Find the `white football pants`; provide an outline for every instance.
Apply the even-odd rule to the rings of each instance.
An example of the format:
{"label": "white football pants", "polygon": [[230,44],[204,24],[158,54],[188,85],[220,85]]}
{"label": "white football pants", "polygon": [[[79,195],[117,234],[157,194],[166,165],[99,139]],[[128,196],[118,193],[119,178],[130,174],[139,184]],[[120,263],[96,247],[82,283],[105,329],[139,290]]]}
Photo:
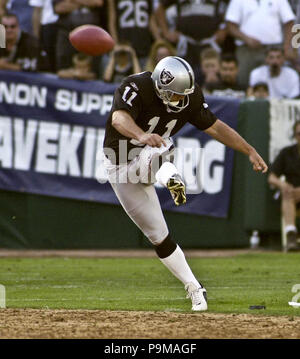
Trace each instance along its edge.
{"label": "white football pants", "polygon": [[[159,167],[157,163],[159,158],[164,162],[170,162],[172,154],[174,150],[173,142],[169,139],[165,139],[167,147],[163,146],[156,148],[146,145],[141,151],[139,155],[130,162],[126,164],[114,165],[104,156],[104,165],[107,171],[109,181],[115,193],[124,209],[133,222],[137,225],[147,238],[155,245],[159,244],[168,236],[169,231],[163,215],[158,197],[154,185],[156,181],[155,175]],[[172,165],[175,170],[170,174],[178,173],[174,165]]]}

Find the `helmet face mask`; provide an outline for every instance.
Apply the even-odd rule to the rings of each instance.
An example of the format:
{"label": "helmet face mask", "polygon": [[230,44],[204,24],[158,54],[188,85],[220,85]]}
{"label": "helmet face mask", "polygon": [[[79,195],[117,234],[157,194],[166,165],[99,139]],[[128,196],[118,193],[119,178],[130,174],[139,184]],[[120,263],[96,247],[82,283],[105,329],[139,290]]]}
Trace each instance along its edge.
{"label": "helmet face mask", "polygon": [[[184,60],[175,56],[169,56],[162,59],[156,66],[151,77],[153,81],[156,92],[166,106],[168,111],[175,112],[179,112],[189,105],[189,94],[193,93],[195,86],[194,74],[190,65]],[[179,95],[184,97],[178,101],[172,100],[173,95]]]}

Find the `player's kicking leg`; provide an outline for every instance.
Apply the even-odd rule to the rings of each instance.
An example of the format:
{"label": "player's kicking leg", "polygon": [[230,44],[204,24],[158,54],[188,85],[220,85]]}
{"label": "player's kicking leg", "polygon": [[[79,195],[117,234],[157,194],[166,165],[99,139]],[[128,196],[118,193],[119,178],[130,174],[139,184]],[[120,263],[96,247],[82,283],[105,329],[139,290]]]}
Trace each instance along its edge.
{"label": "player's kicking leg", "polygon": [[195,277],[190,268],[187,262],[184,254],[180,247],[171,239],[160,205],[154,186],[144,185],[140,183],[134,184],[130,183],[124,184],[111,184],[120,202],[130,218],[141,230],[145,235],[154,245],[155,250],[160,260],[170,271],[173,275],[183,283],[187,292],[187,296],[192,300],[192,311],[202,311],[207,310],[206,291],[201,284]]}

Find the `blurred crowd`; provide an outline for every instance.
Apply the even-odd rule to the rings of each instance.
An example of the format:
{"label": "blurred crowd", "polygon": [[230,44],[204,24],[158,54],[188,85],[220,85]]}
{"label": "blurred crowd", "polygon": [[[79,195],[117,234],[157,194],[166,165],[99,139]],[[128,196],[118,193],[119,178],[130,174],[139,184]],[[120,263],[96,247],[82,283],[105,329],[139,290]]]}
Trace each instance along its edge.
{"label": "blurred crowd", "polygon": [[[272,98],[300,98],[300,52],[297,48],[297,32],[293,31],[293,25],[300,23],[300,0],[92,0],[1,0],[0,5],[1,22],[6,30],[6,48],[0,48],[0,69],[5,70],[43,72],[53,73],[63,78],[85,81],[98,80],[117,83],[130,74],[145,71],[152,71],[159,60],[166,56],[175,55],[185,58],[193,67],[196,81],[202,88],[205,94],[239,98],[263,99]],[[100,26],[109,32],[117,43],[111,53],[96,57],[90,57],[81,53],[77,53],[68,40],[69,33],[75,28],[84,24],[92,24]]]}

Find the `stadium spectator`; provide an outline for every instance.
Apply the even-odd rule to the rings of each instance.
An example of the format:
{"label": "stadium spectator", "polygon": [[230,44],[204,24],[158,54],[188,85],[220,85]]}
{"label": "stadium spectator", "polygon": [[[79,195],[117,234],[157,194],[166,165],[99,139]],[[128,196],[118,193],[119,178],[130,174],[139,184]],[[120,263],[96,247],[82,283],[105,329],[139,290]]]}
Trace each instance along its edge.
{"label": "stadium spectator", "polygon": [[59,77],[68,79],[87,80],[93,80],[96,78],[96,74],[92,71],[92,59],[91,57],[81,53],[80,53],[73,56],[73,66],[70,68],[61,70],[57,73]]}
{"label": "stadium spectator", "polygon": [[134,49],[128,44],[117,44],[114,48],[110,55],[109,61],[103,75],[103,80],[107,82],[118,83],[122,81],[126,77],[132,74],[141,72],[141,70],[137,56]]}
{"label": "stadium spectator", "polygon": [[239,84],[237,77],[239,68],[237,60],[234,55],[230,54],[225,54],[221,56],[220,67],[219,74],[220,72],[220,81],[206,85],[206,89],[211,95],[218,96],[225,96],[238,98],[243,99],[246,95],[246,87]]}
{"label": "stadium spectator", "polygon": [[250,87],[252,87],[259,82],[264,82],[268,84],[270,94],[270,98],[295,98],[299,96],[300,92],[299,85],[300,81],[298,73],[293,69],[284,65],[285,60],[283,48],[271,48],[267,50],[266,61],[266,65],[261,66],[253,70],[250,75]]}
{"label": "stadium spectator", "polygon": [[254,99],[268,99],[269,97],[269,88],[267,83],[261,82],[257,82],[253,87],[251,93],[248,95]]}
{"label": "stadium spectator", "polygon": [[195,79],[197,83],[201,86],[203,91],[206,93],[206,88],[213,84],[217,83],[220,79],[219,75],[220,65],[220,57],[218,52],[211,48],[206,48],[208,49],[203,50],[200,57],[200,65],[201,71],[195,71]]}
{"label": "stadium spectator", "polygon": [[286,59],[290,60],[294,58],[295,54],[291,46],[291,37],[293,36],[291,29],[294,23],[295,16],[287,0],[271,0],[267,1],[251,0],[231,0],[227,10],[225,18],[227,22],[230,32],[236,39],[237,48],[236,53],[240,65],[239,74],[239,79],[240,83],[246,86],[248,85],[249,75],[252,69],[263,64],[266,48],[277,46],[283,44]]}
{"label": "stadium spectator", "polygon": [[[224,39],[224,37],[219,35],[220,29],[219,27],[222,21],[226,4],[225,0],[217,0],[213,2],[208,0],[198,1],[161,0],[156,10],[156,14],[157,20],[162,32],[163,37],[172,43],[177,44],[177,55],[186,59],[192,66],[195,71],[199,64],[199,57],[202,50],[208,47],[212,47],[221,52],[220,45],[217,41],[218,37]],[[176,29],[171,28],[168,23],[166,16],[166,9],[176,4],[177,10]]]}
{"label": "stadium spectator", "polygon": [[4,25],[6,32],[6,48],[0,48],[0,69],[4,70],[25,71],[49,71],[49,65],[46,52],[40,48],[38,41],[35,37],[25,32],[21,31],[18,20],[17,15],[7,13],[2,18],[2,24]]}
{"label": "stadium spectator", "polygon": [[53,72],[55,72],[55,46],[56,42],[57,28],[56,21],[58,20],[58,16],[54,12],[53,7],[52,0],[29,0],[29,4],[33,7],[32,23],[34,36],[35,36],[39,39],[40,43],[48,54],[50,69]]}
{"label": "stadium spectator", "polygon": [[0,18],[6,13],[14,14],[18,17],[19,25],[22,31],[29,33],[33,35],[32,22],[31,23],[32,13],[32,7],[29,5],[28,0],[0,0]]}
{"label": "stadium spectator", "polygon": [[[300,135],[300,121],[296,121],[293,128],[294,136],[296,140],[296,144],[283,148],[270,167],[270,173],[268,179],[269,184],[279,189],[281,193],[281,211],[286,226],[285,230],[287,237],[287,251],[299,250],[299,246],[297,242],[296,211],[299,207],[300,199]],[[280,180],[280,176],[285,176],[285,181]]]}
{"label": "stadium spectator", "polygon": [[151,71],[152,73],[156,65],[159,61],[165,57],[170,56],[175,56],[176,51],[175,50],[173,46],[168,42],[164,40],[156,40],[151,47],[147,62],[145,68],[146,71]]}
{"label": "stadium spectator", "polygon": [[108,26],[109,32],[117,43],[123,43],[125,42],[135,49],[141,68],[144,68],[146,63],[147,59],[153,40],[159,39],[159,31],[156,23],[155,22],[153,11],[153,0],[145,0],[141,1],[133,0],[112,0],[108,2]]}
{"label": "stadium spectator", "polygon": [[68,34],[76,27],[86,24],[91,24],[101,26],[101,12],[104,0],[52,0],[54,11],[59,17],[57,23],[56,57],[56,70],[64,69],[72,66],[72,58],[76,51],[69,42]]}

